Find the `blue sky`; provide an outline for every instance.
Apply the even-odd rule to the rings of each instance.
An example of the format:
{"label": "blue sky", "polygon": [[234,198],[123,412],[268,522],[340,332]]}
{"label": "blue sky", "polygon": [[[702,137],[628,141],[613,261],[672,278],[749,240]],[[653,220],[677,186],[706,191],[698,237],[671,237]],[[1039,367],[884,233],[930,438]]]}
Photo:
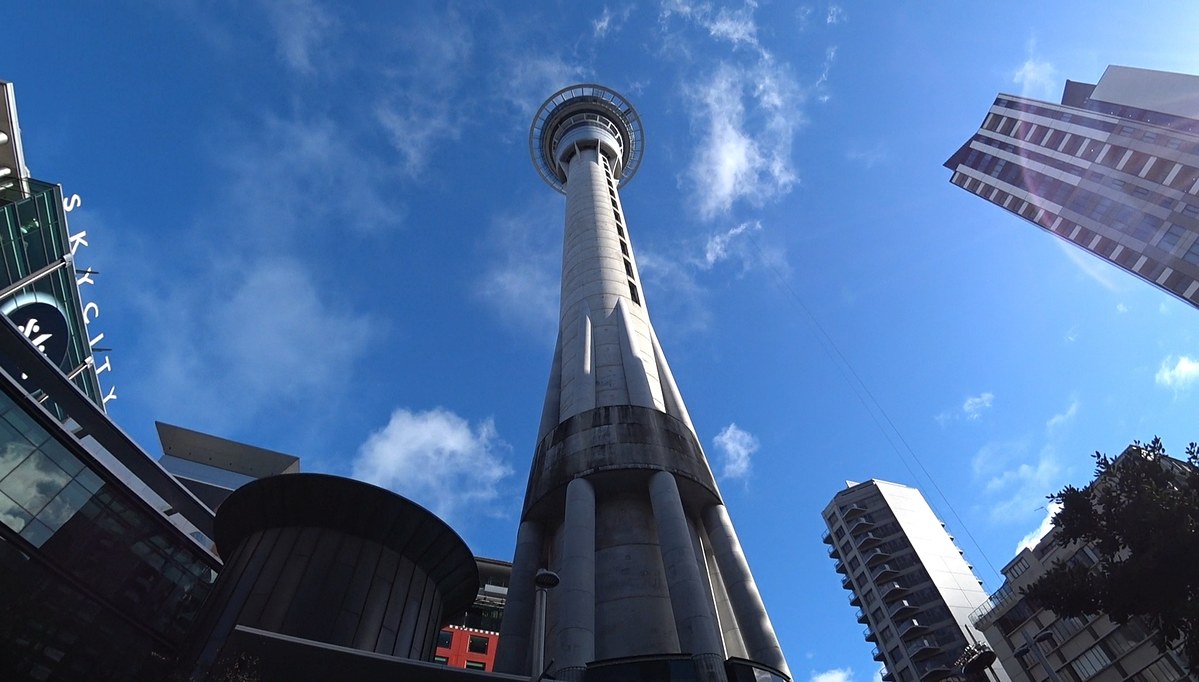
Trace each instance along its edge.
{"label": "blue sky", "polygon": [[1145,1],[1122,9],[1088,3],[1014,3],[992,7],[915,3],[430,3],[234,2],[174,0],[152,3],[18,3],[5,6],[0,78],[15,81],[28,166],[84,201],[70,216],[72,230],[90,235],[79,262],[102,273],[84,295],[102,306],[96,328],[112,351],[110,414],[144,447],[156,452],[156,419],[299,455],[305,469],[359,476],[391,487],[447,517],[478,554],[509,558],[554,342],[562,198],[540,182],[528,159],[527,126],[540,101],[567,83],[592,80],[618,89],[637,105],[648,133],[644,164],[622,198],[655,326],[707,451],[797,680],[871,681],[878,670],[822,544],[820,510],[847,479],[880,478],[921,487],[991,591],[1000,586],[996,571],[1043,521],[1045,494],[1090,476],[1089,453],[1159,436],[1177,453],[1193,438],[1199,385],[1199,312],[950,185],[942,162],[976,129],[997,91],[1056,99],[1066,78],[1094,82],[1109,63],[1199,74],[1194,9]]}

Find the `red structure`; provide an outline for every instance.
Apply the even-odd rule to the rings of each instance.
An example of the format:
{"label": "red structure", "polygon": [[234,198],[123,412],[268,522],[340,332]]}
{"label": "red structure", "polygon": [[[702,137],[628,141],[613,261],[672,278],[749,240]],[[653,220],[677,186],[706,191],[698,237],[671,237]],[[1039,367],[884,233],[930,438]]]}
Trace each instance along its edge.
{"label": "red structure", "polygon": [[453,667],[490,671],[494,670],[495,654],[499,637],[498,633],[490,631],[474,629],[455,625],[450,625],[440,631],[433,661]]}

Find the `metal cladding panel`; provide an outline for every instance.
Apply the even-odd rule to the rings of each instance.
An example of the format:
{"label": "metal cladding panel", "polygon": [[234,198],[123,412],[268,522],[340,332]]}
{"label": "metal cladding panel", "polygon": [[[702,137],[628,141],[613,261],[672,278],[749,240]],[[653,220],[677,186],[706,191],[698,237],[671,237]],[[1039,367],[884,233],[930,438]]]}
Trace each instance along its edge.
{"label": "metal cladding panel", "polygon": [[193,672],[202,676],[225,656],[226,644],[235,628],[243,626],[343,647],[400,657],[431,658],[437,629],[452,615],[471,606],[478,587],[478,566],[468,548],[450,528],[426,510],[393,493],[358,481],[320,474],[291,474],[259,479],[235,491],[222,506],[215,525],[215,536],[232,570],[224,573],[196,638],[199,653],[188,660]]}
{"label": "metal cladding panel", "polygon": [[1090,97],[1094,100],[1138,108],[1188,118],[1199,118],[1199,76],[1112,65],[1108,67]]}

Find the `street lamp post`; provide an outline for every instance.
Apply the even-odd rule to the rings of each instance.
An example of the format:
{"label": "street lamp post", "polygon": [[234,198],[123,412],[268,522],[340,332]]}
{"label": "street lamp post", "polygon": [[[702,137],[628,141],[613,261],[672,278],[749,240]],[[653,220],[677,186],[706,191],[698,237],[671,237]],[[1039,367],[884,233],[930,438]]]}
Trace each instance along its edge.
{"label": "street lamp post", "polygon": [[534,682],[540,682],[546,671],[545,655],[547,591],[557,586],[560,582],[559,576],[552,571],[543,568],[538,570],[534,578],[535,592],[535,600],[533,658],[530,673],[530,679]]}

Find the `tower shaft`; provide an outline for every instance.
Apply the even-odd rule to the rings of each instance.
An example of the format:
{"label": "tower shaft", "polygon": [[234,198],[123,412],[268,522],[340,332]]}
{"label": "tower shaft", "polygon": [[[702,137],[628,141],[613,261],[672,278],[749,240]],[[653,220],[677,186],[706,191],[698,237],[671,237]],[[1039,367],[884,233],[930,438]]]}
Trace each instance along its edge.
{"label": "tower shaft", "polygon": [[555,679],[582,680],[590,669],[604,668],[622,678],[628,675],[620,666],[644,665],[647,657],[686,678],[724,682],[727,666],[747,665],[783,681],[790,674],[704,454],[651,323],[618,192],[639,160],[640,125],[635,112],[616,94],[596,86],[574,86],[552,97],[534,120],[533,157],[544,179],[566,195],[559,333],[522,516],[496,666],[498,671],[529,674],[535,634],[534,574],[543,567],[558,573],[562,583],[547,594],[545,658]]}

